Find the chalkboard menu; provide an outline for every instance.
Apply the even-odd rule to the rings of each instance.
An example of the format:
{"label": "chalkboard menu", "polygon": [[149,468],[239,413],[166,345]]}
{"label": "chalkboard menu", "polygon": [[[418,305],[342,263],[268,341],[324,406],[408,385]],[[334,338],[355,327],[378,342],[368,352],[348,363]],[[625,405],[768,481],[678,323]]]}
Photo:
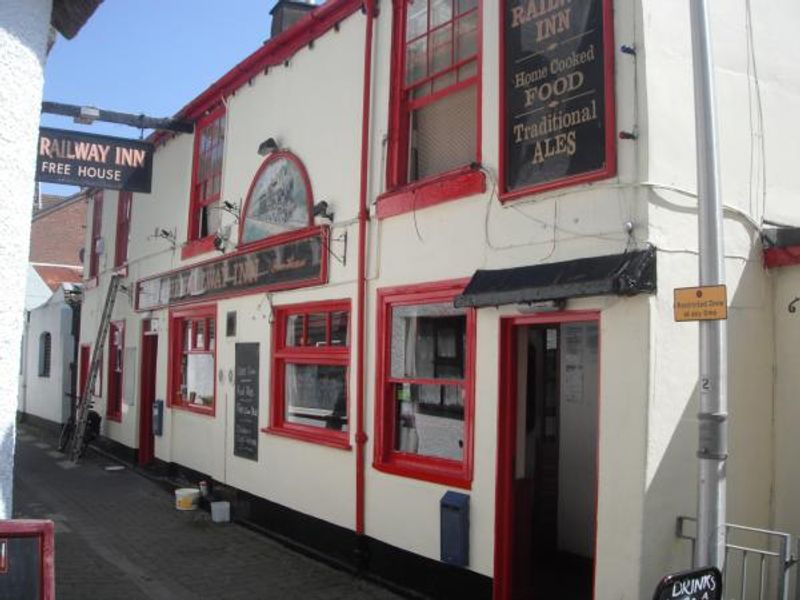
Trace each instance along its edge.
{"label": "chalkboard menu", "polygon": [[723,582],[721,572],[713,566],[669,575],[663,578],[659,584],[652,600],[719,600],[723,598],[722,592]]}
{"label": "chalkboard menu", "polygon": [[259,343],[236,343],[235,348],[234,443],[234,455],[253,460],[258,460],[258,438],[259,362]]}
{"label": "chalkboard menu", "polygon": [[613,121],[613,59],[611,0],[504,0],[502,49],[504,70],[502,96],[502,194],[506,197],[612,176],[615,169]]}

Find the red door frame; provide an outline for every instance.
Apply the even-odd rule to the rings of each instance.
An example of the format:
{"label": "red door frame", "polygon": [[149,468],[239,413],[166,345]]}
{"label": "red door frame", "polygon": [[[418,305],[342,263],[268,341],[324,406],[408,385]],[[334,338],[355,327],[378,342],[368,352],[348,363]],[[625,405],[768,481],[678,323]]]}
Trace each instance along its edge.
{"label": "red door frame", "polygon": [[[84,394],[88,378],[89,368],[91,360],[91,346],[88,344],[81,344],[79,352],[79,381],[77,394],[78,398],[82,398]],[[73,407],[77,404],[77,399],[73,399]]]}
{"label": "red door frame", "polygon": [[140,466],[148,465],[154,458],[153,409],[153,403],[155,399],[155,380],[157,368],[158,334],[152,331],[152,321],[148,319],[142,322],[140,372],[139,439],[139,446],[137,456],[137,461]]}
{"label": "red door frame", "polygon": [[[601,357],[600,346],[600,311],[564,311],[507,317],[500,318],[498,421],[495,518],[495,547],[493,593],[494,600],[509,600],[513,597],[512,580],[514,516],[513,471],[510,467],[513,463],[516,443],[516,398],[517,389],[516,332],[520,326],[553,324],[560,325],[565,323],[593,321],[598,324],[598,446],[596,472],[599,476],[599,433]],[[597,505],[595,504],[595,569],[596,565],[597,525]],[[597,500],[597,478],[595,484],[595,503]]]}

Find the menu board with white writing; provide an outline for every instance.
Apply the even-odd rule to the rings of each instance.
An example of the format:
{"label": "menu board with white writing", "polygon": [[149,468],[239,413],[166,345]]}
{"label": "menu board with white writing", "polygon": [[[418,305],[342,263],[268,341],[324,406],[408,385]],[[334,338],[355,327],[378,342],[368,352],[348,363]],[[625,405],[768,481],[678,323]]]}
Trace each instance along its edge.
{"label": "menu board with white writing", "polygon": [[503,193],[528,192],[611,176],[614,169],[612,63],[613,49],[610,42],[610,0],[504,0],[503,23],[504,96],[503,119]]}
{"label": "menu board with white writing", "polygon": [[259,343],[237,343],[235,347],[235,369],[234,382],[235,386],[234,403],[234,455],[253,460],[258,460],[258,447],[259,357]]}

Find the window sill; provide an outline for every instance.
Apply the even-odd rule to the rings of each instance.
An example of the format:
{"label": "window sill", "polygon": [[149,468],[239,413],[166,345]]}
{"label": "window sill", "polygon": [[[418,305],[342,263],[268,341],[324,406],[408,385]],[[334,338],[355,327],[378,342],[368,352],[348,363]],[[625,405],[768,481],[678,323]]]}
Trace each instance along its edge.
{"label": "window sill", "polygon": [[265,434],[278,436],[340,449],[350,451],[352,447],[349,442],[349,436],[347,433],[339,434],[325,434],[322,429],[320,432],[310,430],[303,428],[291,428],[286,426],[278,427],[271,426],[260,430]]}
{"label": "window sill", "polygon": [[214,249],[214,236],[207,236],[196,240],[187,241],[182,247],[181,252],[181,258],[186,259],[213,251]]}
{"label": "window sill", "polygon": [[106,416],[107,421],[111,421],[119,423],[123,422],[122,421],[122,414],[120,413],[107,413]]}
{"label": "window sill", "polygon": [[425,481],[442,485],[470,490],[472,476],[467,474],[464,465],[457,463],[449,464],[451,461],[426,457],[415,457],[401,456],[394,454],[387,460],[373,462],[373,468],[384,473]]}
{"label": "window sill", "polygon": [[215,417],[215,407],[202,407],[189,404],[171,404],[169,408],[181,411],[194,413],[210,417]]}
{"label": "window sill", "polygon": [[419,181],[386,193],[378,197],[376,214],[378,219],[382,219],[425,208],[453,200],[458,199],[485,192],[486,188],[486,176],[482,171],[466,167],[427,179]]}

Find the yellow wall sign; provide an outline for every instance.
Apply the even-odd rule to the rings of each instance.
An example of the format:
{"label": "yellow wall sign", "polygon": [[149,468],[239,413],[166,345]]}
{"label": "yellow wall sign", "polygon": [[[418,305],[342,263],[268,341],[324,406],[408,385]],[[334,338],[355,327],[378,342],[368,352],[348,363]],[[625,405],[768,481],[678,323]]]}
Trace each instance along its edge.
{"label": "yellow wall sign", "polygon": [[727,319],[727,298],[726,285],[709,286],[686,288],[678,288],[674,290],[674,315],[676,321],[722,320]]}

